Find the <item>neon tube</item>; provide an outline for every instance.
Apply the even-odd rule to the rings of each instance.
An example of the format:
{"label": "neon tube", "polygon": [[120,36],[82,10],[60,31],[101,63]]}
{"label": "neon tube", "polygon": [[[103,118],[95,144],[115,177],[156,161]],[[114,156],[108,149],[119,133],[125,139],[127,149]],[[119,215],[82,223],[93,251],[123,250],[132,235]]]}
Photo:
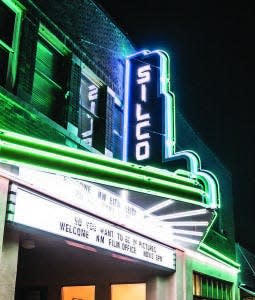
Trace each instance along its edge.
{"label": "neon tube", "polygon": [[174,235],[174,240],[178,240],[192,244],[198,245],[200,242],[201,241],[193,239],[180,236],[178,236]]}
{"label": "neon tube", "polygon": [[187,255],[197,260],[202,262],[213,266],[228,272],[235,275],[239,272],[240,272],[239,267],[240,266],[233,267],[232,264],[229,264],[225,262],[220,261],[212,256],[208,257],[208,256],[206,253],[204,254],[192,251],[193,250],[186,249],[185,251]]}
{"label": "neon tube", "polygon": [[228,263],[229,264],[237,268],[241,267],[240,266],[237,262],[231,259],[218,251],[207,245],[202,242],[201,242],[199,246],[198,251],[204,254],[214,258],[215,259],[221,260]]}
{"label": "neon tube", "polygon": [[163,220],[167,220],[181,218],[187,217],[200,215],[208,213],[206,209],[197,209],[199,210],[194,210],[181,212],[177,213],[164,215],[158,216],[158,219],[162,221]]}
{"label": "neon tube", "polygon": [[[40,168],[40,169],[53,171],[71,175],[77,178],[81,178],[86,180],[128,189],[160,196],[195,204],[199,204],[200,206],[207,207],[207,205],[202,203],[204,192],[200,190],[182,185],[174,182],[170,182],[171,176],[168,181],[142,175],[103,165],[100,162],[94,163],[84,160],[79,160],[70,156],[59,155],[55,149],[58,145],[51,143],[51,152],[39,150],[35,147],[25,147],[18,144],[14,144],[5,142],[0,142],[0,157],[2,161],[22,165],[28,165]],[[73,149],[66,147],[71,153]]]}
{"label": "neon tube", "polygon": [[190,230],[174,229],[172,229],[172,233],[174,234],[178,233],[176,234],[190,235],[194,236],[198,236],[202,237],[203,236],[203,232],[199,232]]}
{"label": "neon tube", "polygon": [[172,204],[173,202],[174,204],[174,201],[169,199],[169,200],[164,201],[154,206],[153,206],[145,211],[146,214],[150,214],[155,212]]}
{"label": "neon tube", "polygon": [[0,129],[0,140],[20,145],[34,149],[40,150],[56,154],[63,155],[67,157],[75,158],[79,160],[85,161],[98,164],[102,164],[102,166],[106,166],[119,169],[125,171],[133,172],[137,174],[144,175],[157,178],[157,179],[168,180],[176,183],[183,184],[186,186],[195,187],[197,188],[198,184],[196,180],[177,175],[175,173],[154,168],[140,166],[136,164],[124,162],[119,160],[107,157],[98,154],[92,153],[82,150],[80,150],[62,145],[31,137]]}
{"label": "neon tube", "polygon": [[209,223],[206,221],[179,221],[175,222],[164,222],[167,224],[171,226],[185,226],[189,227],[194,226],[200,226],[198,227],[208,226]]}

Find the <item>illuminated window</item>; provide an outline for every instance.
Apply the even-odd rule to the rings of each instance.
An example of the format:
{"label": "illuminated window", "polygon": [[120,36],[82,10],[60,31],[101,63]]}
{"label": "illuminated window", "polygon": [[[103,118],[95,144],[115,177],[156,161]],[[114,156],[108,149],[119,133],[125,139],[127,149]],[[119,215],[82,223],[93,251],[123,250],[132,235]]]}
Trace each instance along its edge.
{"label": "illuminated window", "polygon": [[95,125],[95,120],[97,117],[98,106],[99,94],[99,89],[97,85],[96,85],[84,75],[82,74],[81,78],[80,93],[80,99],[79,122],[79,126],[80,134],[81,138],[87,142],[88,144],[92,146],[92,141],[94,125]]}
{"label": "illuminated window", "polygon": [[66,121],[66,101],[65,96],[67,93],[66,84],[67,86],[68,66],[68,56],[69,52],[62,43],[43,26],[41,24],[39,31],[39,39],[37,43],[36,60],[32,96],[32,104],[42,113],[61,125],[64,126]]}
{"label": "illuminated window", "polygon": [[22,6],[15,1],[7,0],[1,0],[0,3],[0,85],[1,85],[9,89],[11,89],[14,85],[16,77],[18,57],[18,52],[20,36],[20,30],[22,11]]}
{"label": "illuminated window", "polygon": [[117,284],[111,285],[111,300],[131,300],[129,299],[136,300],[145,300],[146,298],[146,284],[144,283],[140,283],[138,284]]}
{"label": "illuminated window", "polygon": [[202,299],[219,300],[232,300],[232,284],[226,281],[224,281],[208,276],[204,275],[194,272],[193,275],[193,290],[194,300]]}
{"label": "illuminated window", "polygon": [[95,298],[95,286],[93,285],[89,286],[74,286],[62,287],[61,292],[61,300],[94,300]]}
{"label": "illuminated window", "polygon": [[104,153],[105,147],[105,133],[106,111],[106,87],[96,75],[89,69],[83,64],[82,70],[80,88],[79,114],[78,123],[79,135],[86,143]]}

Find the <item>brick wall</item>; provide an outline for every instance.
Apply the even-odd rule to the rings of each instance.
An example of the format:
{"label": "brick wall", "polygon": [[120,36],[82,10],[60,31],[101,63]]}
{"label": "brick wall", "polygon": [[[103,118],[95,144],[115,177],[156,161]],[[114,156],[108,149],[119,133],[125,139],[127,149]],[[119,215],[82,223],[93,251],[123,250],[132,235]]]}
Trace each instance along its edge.
{"label": "brick wall", "polygon": [[0,105],[1,109],[0,128],[31,136],[40,138],[61,144],[65,144],[65,135],[58,130],[57,126],[47,118],[42,115],[35,110],[28,104],[23,101],[0,88]]}
{"label": "brick wall", "polygon": [[47,15],[52,20],[83,50],[85,51],[86,55],[85,61],[90,68],[108,85],[113,88],[118,95],[123,96],[123,86],[124,74],[123,61],[127,55],[133,53],[134,49],[130,42],[127,38],[121,31],[109,18],[93,1],[87,0],[83,1],[83,0],[72,1],[66,0],[61,1],[53,0],[49,1],[39,0],[34,1]]}
{"label": "brick wall", "polygon": [[33,108],[31,104],[18,97],[7,91],[0,86],[0,110],[1,114],[0,119],[0,129],[4,129],[26,135],[61,144],[65,144],[72,145],[72,147],[81,148],[88,151],[93,152],[98,152],[87,145],[80,139],[76,136],[69,132],[64,128],[54,122]]}
{"label": "brick wall", "polygon": [[[134,49],[128,39],[100,8],[92,1],[88,0],[71,2],[66,0],[60,1],[53,0],[49,1],[36,0],[33,2],[29,0],[20,0],[26,8],[22,25],[19,60],[16,85],[13,91],[14,95],[13,102],[22,106],[25,101],[28,105],[31,101],[35,64],[36,48],[38,37],[38,30],[40,22],[44,25],[64,44],[68,47],[76,58],[87,65],[96,75],[115,91],[119,98],[123,100],[124,96],[124,60],[126,55],[134,52]],[[65,135],[68,140],[71,133],[37,112],[31,105],[25,113],[29,115],[29,109],[32,109],[39,117],[34,119],[30,117],[23,118],[24,112],[16,109],[7,109],[4,104],[2,107],[8,111],[1,119],[2,128],[6,128],[14,131],[44,138],[50,137],[51,140],[56,142],[65,143]],[[78,127],[78,120],[80,77],[81,67],[73,59],[71,68],[69,97],[67,103],[67,110],[68,122]],[[112,145],[109,144],[112,139],[111,135],[113,123],[112,119],[113,117],[107,109],[107,148],[112,150]],[[76,136],[76,146],[81,147],[83,143],[80,143]],[[42,116],[44,120],[43,125],[40,122]],[[47,128],[44,135],[42,128]],[[16,119],[15,125],[11,120]],[[9,100],[7,106],[11,105]],[[113,103],[107,103],[108,106]],[[120,154],[118,150],[118,158]],[[47,132],[51,133],[49,136]]]}

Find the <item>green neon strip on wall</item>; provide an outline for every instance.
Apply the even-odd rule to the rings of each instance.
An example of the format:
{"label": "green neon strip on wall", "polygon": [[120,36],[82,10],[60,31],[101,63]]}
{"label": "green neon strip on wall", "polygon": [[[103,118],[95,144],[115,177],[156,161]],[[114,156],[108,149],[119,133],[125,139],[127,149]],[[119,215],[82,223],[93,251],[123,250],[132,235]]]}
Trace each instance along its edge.
{"label": "green neon strip on wall", "polygon": [[214,216],[212,221],[208,227],[205,234],[200,242],[198,249],[198,251],[214,259],[216,259],[220,261],[222,261],[233,267],[238,268],[240,267],[240,264],[229,258],[225,255],[216,250],[209,246],[205,243],[206,238],[210,231],[218,215],[216,211],[214,211]]}
{"label": "green neon strip on wall", "polygon": [[181,200],[202,205],[205,207],[207,206],[201,202],[203,198],[203,191],[175,183],[154,178],[104,166],[99,164],[83,161],[68,157],[22,146],[5,142],[0,142],[0,154],[1,158],[8,162],[33,166],[46,170],[60,172],[84,179],[114,186],[127,188],[166,197],[170,197],[177,200]]}
{"label": "green neon strip on wall", "polygon": [[239,264],[235,261],[224,255],[218,251],[207,245],[202,242],[199,246],[198,251],[214,259],[216,259],[220,261],[224,262],[238,269],[240,268],[240,264]]}
{"label": "green neon strip on wall", "polygon": [[[41,149],[44,141],[40,140],[40,148],[37,143],[33,144],[33,141],[38,139],[31,139],[30,147],[22,146],[22,139],[25,145],[28,138],[22,135],[19,135],[21,138],[18,143],[3,142],[4,131],[0,135],[0,157],[3,162],[13,163],[19,165],[30,165],[44,170],[53,171],[70,175],[79,178],[123,188],[127,188],[132,190],[175,199],[190,203],[197,204],[203,207],[208,207],[208,204],[204,203],[204,191],[200,189],[184,185],[182,181],[176,183],[177,179],[173,173],[169,172],[167,181],[160,178],[146,176],[146,169],[144,169],[144,174],[137,174],[132,168],[132,172],[117,167],[113,168],[105,159],[103,164],[100,156],[92,154],[95,158],[93,162],[85,159],[78,159],[73,155],[74,149],[47,142],[47,151]],[[69,155],[60,155],[57,148],[66,149]],[[121,161],[116,160],[116,164],[122,165]],[[174,178],[174,183],[170,180]]]}
{"label": "green neon strip on wall", "polygon": [[105,166],[116,168],[126,171],[133,172],[137,174],[148,176],[155,178],[164,180],[169,181],[187,186],[198,188],[198,183],[196,180],[177,175],[175,173],[171,172],[148,167],[141,166],[134,164],[121,161],[116,159],[112,159],[108,157],[72,148],[38,139],[26,136],[0,129],[0,140],[24,146],[33,148],[44,151],[51,152],[57,154],[66,156],[93,163],[99,163]]}
{"label": "green neon strip on wall", "polygon": [[209,226],[208,226],[204,235],[200,242],[200,246],[202,244],[211,230],[212,227],[218,216],[218,213],[215,211],[214,210],[213,217],[212,221],[211,221]]}

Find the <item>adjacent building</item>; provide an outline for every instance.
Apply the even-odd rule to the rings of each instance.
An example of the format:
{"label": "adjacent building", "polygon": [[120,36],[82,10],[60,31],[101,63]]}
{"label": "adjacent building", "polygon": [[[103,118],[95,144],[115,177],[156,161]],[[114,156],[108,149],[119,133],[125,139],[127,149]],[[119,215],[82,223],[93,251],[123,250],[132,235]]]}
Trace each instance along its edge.
{"label": "adjacent building", "polygon": [[238,274],[241,267],[236,259],[231,184],[231,175],[213,153],[196,134],[180,112],[171,89],[169,57],[164,51],[152,49],[138,52],[126,36],[96,2],[89,0],[78,1],[0,0],[0,7],[0,171],[0,299],[113,299],[145,299],[149,300],[178,299],[240,299]]}

